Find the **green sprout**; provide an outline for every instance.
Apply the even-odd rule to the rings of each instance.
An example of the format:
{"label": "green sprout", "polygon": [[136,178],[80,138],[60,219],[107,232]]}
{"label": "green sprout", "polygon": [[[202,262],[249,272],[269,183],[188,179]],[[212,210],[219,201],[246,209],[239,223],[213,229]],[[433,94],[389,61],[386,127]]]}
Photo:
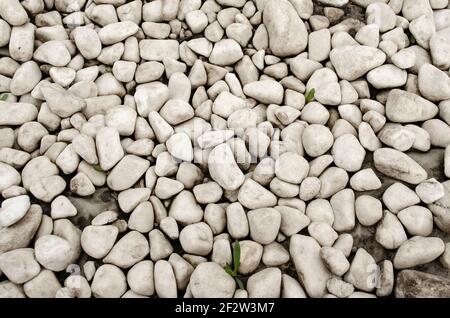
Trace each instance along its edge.
{"label": "green sprout", "polygon": [[306,95],[305,100],[307,104],[313,101],[315,93],[315,89],[313,88],[309,90]]}
{"label": "green sprout", "polygon": [[8,97],[8,94],[1,94],[0,97],[0,101],[6,101]]}
{"label": "green sprout", "polygon": [[244,289],[244,287],[243,283],[239,277],[237,272],[239,268],[240,264],[240,245],[239,241],[236,240],[234,244],[233,245],[232,258],[233,258],[231,266],[230,264],[226,264],[225,269],[225,270],[230,276],[234,278],[240,289]]}
{"label": "green sprout", "polygon": [[103,171],[100,166],[101,165],[93,165],[93,167],[96,171],[100,172],[104,172]]}
{"label": "green sprout", "polygon": [[409,40],[411,45],[412,45],[416,44],[416,40],[413,34],[409,34]]}

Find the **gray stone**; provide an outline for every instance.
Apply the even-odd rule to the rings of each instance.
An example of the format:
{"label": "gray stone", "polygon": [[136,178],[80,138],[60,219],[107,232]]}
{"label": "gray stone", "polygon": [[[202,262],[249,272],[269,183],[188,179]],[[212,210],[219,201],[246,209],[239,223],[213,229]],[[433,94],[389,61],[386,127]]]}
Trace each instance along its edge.
{"label": "gray stone", "polygon": [[398,298],[446,298],[450,297],[450,279],[443,277],[413,270],[404,270],[397,273],[395,292],[395,296]]}

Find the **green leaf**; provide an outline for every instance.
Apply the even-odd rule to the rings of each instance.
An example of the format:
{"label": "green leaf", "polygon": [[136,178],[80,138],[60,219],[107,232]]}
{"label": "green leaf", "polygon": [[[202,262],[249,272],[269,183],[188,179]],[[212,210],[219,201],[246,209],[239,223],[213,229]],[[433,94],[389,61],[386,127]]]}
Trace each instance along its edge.
{"label": "green leaf", "polygon": [[94,165],[93,167],[96,171],[103,172],[103,171],[100,166],[101,165]]}
{"label": "green leaf", "polygon": [[416,40],[413,34],[409,34],[409,38],[410,44],[416,44]]}
{"label": "green leaf", "polygon": [[244,285],[242,281],[237,277],[235,277],[235,279],[238,285],[241,290],[244,290]]}
{"label": "green leaf", "polygon": [[224,269],[226,272],[227,273],[231,276],[233,277],[235,276],[233,271],[229,265],[230,264],[226,264]]}
{"label": "green leaf", "polygon": [[307,104],[313,101],[315,93],[315,89],[313,88],[307,92],[307,96],[306,94],[305,100]]}
{"label": "green leaf", "polygon": [[233,265],[234,273],[236,274],[238,269],[240,265],[240,245],[239,241],[236,240],[233,247]]}
{"label": "green leaf", "polygon": [[0,101],[4,101],[7,100],[8,96],[7,94],[1,94],[0,97]]}

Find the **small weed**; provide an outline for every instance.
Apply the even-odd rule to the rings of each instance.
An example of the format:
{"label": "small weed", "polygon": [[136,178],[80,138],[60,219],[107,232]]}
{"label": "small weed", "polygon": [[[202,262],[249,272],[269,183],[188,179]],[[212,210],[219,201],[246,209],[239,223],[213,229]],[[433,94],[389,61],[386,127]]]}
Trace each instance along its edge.
{"label": "small weed", "polygon": [[244,287],[243,283],[239,277],[238,276],[237,272],[239,268],[240,264],[240,245],[239,241],[236,240],[234,244],[233,243],[232,258],[232,264],[226,264],[225,269],[225,270],[230,276],[234,278],[240,289],[244,289]]}
{"label": "small weed", "polygon": [[310,89],[307,93],[305,97],[306,104],[307,104],[313,101],[314,100],[315,90],[313,87],[312,89]]}
{"label": "small weed", "polygon": [[1,94],[0,97],[0,101],[6,101],[8,97],[8,95],[6,94]]}
{"label": "small weed", "polygon": [[93,165],[93,167],[96,171],[103,172],[103,171],[100,166],[101,165]]}
{"label": "small weed", "polygon": [[416,44],[416,40],[413,34],[409,34],[409,40],[411,45],[412,45]]}

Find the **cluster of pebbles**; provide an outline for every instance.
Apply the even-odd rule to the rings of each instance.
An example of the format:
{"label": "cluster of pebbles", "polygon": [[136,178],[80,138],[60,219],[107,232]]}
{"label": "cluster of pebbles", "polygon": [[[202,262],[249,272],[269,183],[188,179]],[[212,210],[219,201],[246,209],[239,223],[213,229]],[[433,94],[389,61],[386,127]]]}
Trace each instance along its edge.
{"label": "cluster of pebbles", "polygon": [[[446,0],[86,0],[0,0],[0,297],[334,297],[396,297],[450,296],[450,180],[450,1]],[[224,268],[233,261],[233,247],[240,242],[240,265],[236,273],[245,285],[242,290]],[[427,165],[438,153],[438,163],[430,169]],[[113,198],[111,203],[97,198]]]}

